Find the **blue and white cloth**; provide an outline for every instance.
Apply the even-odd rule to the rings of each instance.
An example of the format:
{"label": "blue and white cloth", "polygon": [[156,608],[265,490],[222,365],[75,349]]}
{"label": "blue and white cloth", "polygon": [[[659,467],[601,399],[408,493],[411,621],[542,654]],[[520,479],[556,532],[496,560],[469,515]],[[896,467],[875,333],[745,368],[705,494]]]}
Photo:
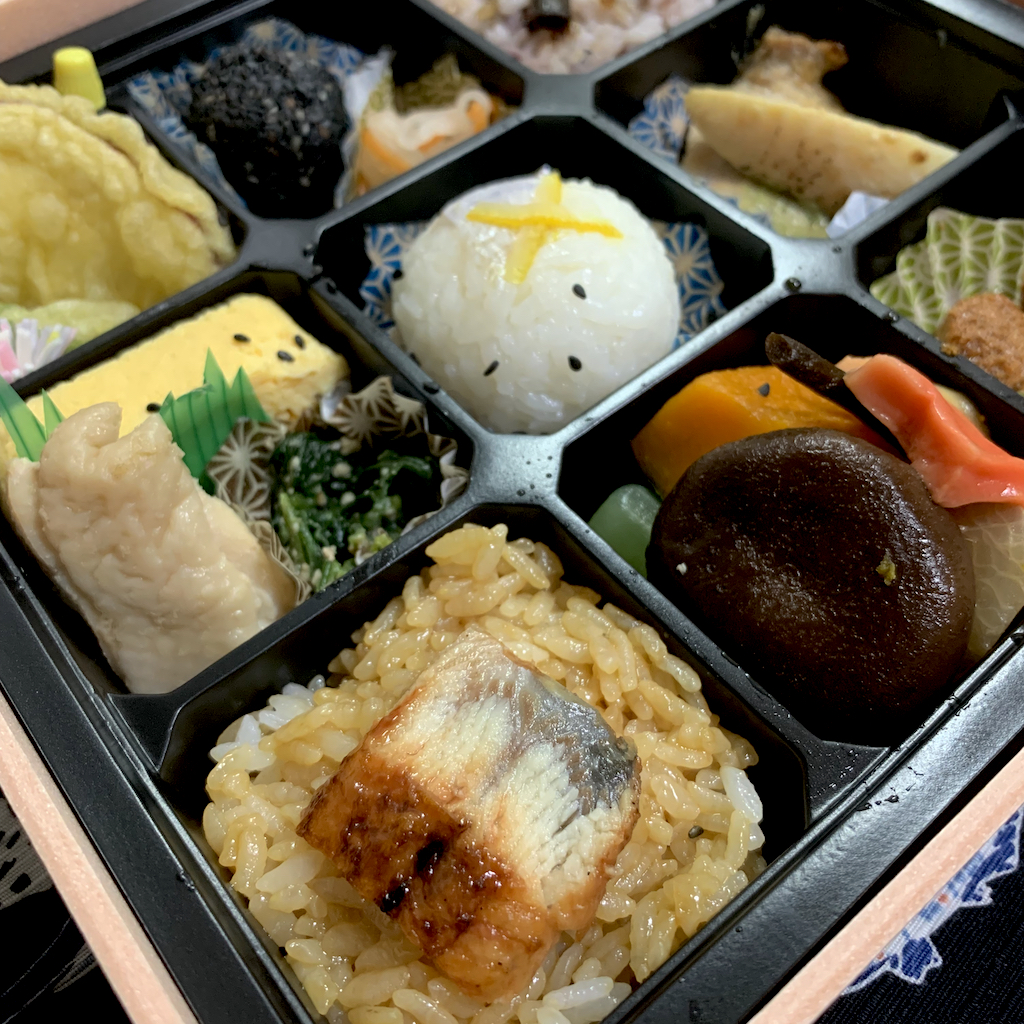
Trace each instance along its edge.
{"label": "blue and white cloth", "polygon": [[817,1022],[823,1024],[1010,1024],[1024,1021],[1024,874],[1020,867],[1020,844],[1024,807],[1014,813],[899,934],[880,952]]}

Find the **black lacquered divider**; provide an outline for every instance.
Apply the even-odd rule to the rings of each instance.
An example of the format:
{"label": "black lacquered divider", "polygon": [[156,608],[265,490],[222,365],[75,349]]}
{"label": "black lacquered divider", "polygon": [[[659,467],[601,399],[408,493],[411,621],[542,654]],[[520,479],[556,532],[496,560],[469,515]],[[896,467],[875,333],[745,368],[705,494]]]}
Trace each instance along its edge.
{"label": "black lacquered divider", "polygon": [[[992,216],[1022,216],[1017,170],[1024,152],[1017,110],[1024,107],[1024,32],[1016,12],[979,0],[951,5],[913,0],[894,9],[874,0],[851,0],[815,7],[790,0],[729,0],[590,75],[562,79],[532,73],[423,0],[383,0],[371,5],[291,5],[276,0],[149,1],[65,41],[94,46],[113,106],[135,112],[162,151],[217,198],[241,248],[236,263],[19,383],[28,396],[240,291],[269,295],[311,333],[347,356],[357,389],[382,372],[427,406],[432,431],[454,437],[472,476],[465,496],[168,696],[127,695],[82,619],[68,607],[5,521],[0,518],[0,608],[7,626],[0,656],[0,685],[201,1022],[313,1022],[315,1014],[284,958],[235,896],[200,831],[208,750],[230,720],[260,707],[287,682],[308,683],[426,560],[429,541],[463,522],[508,523],[511,532],[548,543],[563,561],[568,581],[585,584],[659,630],[671,650],[694,666],[723,725],[749,738],[762,758],[750,774],[764,801],[767,871],[688,943],[609,1018],[609,1023],[689,1020],[730,1024],[744,1020],[1016,750],[1024,688],[1023,633],[1015,626],[980,667],[957,682],[934,712],[887,748],[831,743],[814,735],[586,526],[605,495],[624,482],[643,482],[628,442],[666,399],[700,372],[763,360],[764,335],[782,330],[829,357],[888,351],[968,395],[984,413],[998,443],[1024,455],[1024,402],[975,367],[943,356],[934,340],[906,321],[893,322],[865,290],[904,244],[922,236],[927,213],[941,203]],[[359,286],[369,268],[363,238],[367,225],[429,219],[450,199],[489,180],[535,172],[542,164],[613,187],[652,219],[695,222],[707,231],[729,313],[553,436],[538,438],[493,435],[476,424],[362,313]],[[371,52],[390,44],[398,83],[417,77],[446,51],[517,110],[484,132],[338,210],[305,221],[256,218],[172,146],[126,94],[130,76],[205,56],[267,15]],[[845,43],[851,63],[825,80],[852,113],[916,130],[968,151],[838,242],[785,240],[625,136],[624,127],[649,91],[673,71],[695,81],[729,82],[755,31],[772,24]],[[46,80],[50,46],[0,68],[5,81]]]}
{"label": "black lacquered divider", "polygon": [[149,774],[133,755],[134,744],[71,656],[59,625],[55,625],[53,598],[44,590],[33,588],[8,556],[6,535],[0,545],[0,602],[4,642],[0,647],[0,674],[4,695],[33,741],[43,761],[193,1011],[204,1024],[230,1024],[237,1021],[240,1005],[251,1024],[271,1024],[303,1018],[303,1003],[259,943],[253,941],[235,907],[225,901],[219,881],[208,868]]}

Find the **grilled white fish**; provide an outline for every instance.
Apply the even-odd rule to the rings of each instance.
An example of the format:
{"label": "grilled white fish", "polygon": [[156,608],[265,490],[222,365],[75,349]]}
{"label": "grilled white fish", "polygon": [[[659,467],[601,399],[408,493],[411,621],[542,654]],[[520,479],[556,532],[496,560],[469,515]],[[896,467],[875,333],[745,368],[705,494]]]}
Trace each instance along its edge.
{"label": "grilled white fish", "polygon": [[581,928],[592,920],[617,856],[629,838],[638,815],[640,764],[630,741],[616,737],[593,708],[515,657],[481,628],[470,626],[423,672],[410,692],[370,733],[315,796],[297,831],[313,846],[332,858],[359,892],[397,920],[435,965],[470,994],[489,1000],[518,992],[529,980],[562,929]]}

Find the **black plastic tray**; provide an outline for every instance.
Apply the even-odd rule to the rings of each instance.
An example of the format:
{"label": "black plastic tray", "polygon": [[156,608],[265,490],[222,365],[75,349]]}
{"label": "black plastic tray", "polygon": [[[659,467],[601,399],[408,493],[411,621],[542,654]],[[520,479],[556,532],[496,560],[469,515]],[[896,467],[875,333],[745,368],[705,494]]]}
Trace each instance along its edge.
{"label": "black plastic tray", "polygon": [[[307,329],[348,357],[356,383],[382,372],[429,407],[433,429],[459,439],[459,461],[471,468],[470,488],[456,502],[168,696],[131,695],[113,675],[86,625],[66,605],[6,522],[0,519],[1,688],[199,1020],[261,1024],[317,1018],[283,958],[229,887],[201,832],[206,753],[225,724],[291,680],[303,681],[322,670],[341,642],[423,564],[430,540],[461,522],[498,523],[555,547],[571,578],[655,624],[673,651],[694,665],[723,724],[750,738],[762,759],[750,774],[764,800],[767,870],[607,1019],[731,1023],[745,1020],[939,828],[964,806],[1020,745],[1024,702],[1024,628],[1018,627],[926,717],[878,747],[827,742],[809,731],[588,528],[585,522],[614,486],[642,478],[628,440],[682,384],[710,368],[764,361],[761,346],[768,331],[791,333],[830,357],[887,350],[967,393],[985,414],[996,442],[1024,457],[1024,400],[971,364],[942,355],[935,340],[873,300],[866,286],[892,267],[898,249],[923,235],[927,213],[942,203],[984,215],[1023,217],[1024,13],[992,0],[886,3],[856,0],[820,5],[768,0],[762,22],[844,41],[852,62],[828,82],[852,112],[919,130],[964,149],[960,156],[837,241],[785,240],[632,140],[624,128],[649,91],[673,70],[697,80],[727,82],[747,41],[752,0],[729,1],[587,76],[542,76],[520,66],[424,0],[381,0],[369,6],[151,0],[0,67],[4,81],[45,81],[53,47],[74,42],[95,50],[112,107],[134,113],[170,160],[198,179],[217,198],[241,248],[234,264],[18,383],[26,396],[236,292],[260,291],[276,299]],[[362,243],[365,224],[429,218],[451,197],[492,178],[533,171],[542,163],[615,187],[651,218],[697,222],[708,231],[728,314],[556,434],[540,437],[494,434],[482,428],[361,312],[357,288],[368,266]],[[197,58],[268,14],[371,51],[388,42],[398,53],[397,75],[413,78],[447,51],[518,109],[491,128],[347,206],[310,221],[259,219],[178,154],[128,96],[124,81],[139,71]]]}

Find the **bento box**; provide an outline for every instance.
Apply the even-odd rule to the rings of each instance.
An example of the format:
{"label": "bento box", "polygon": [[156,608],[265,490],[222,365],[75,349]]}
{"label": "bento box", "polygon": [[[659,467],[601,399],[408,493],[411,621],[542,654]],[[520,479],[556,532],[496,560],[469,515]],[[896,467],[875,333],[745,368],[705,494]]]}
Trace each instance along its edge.
{"label": "bento box", "polygon": [[[231,880],[206,792],[215,747],[224,759],[271,709],[315,701],[329,672],[376,679],[345,646],[395,626],[382,610],[443,553],[450,534],[530,540],[505,556],[542,581],[558,567],[578,590],[564,599],[579,616],[591,593],[615,606],[609,617],[624,630],[644,627],[653,667],[703,695],[756,790],[761,821],[743,819],[743,857],[757,868],[682,938],[672,931],[668,960],[629,969],[611,941],[600,947],[613,962],[606,1021],[738,1023],[748,1019],[1019,751],[1024,701],[1024,619],[1019,612],[988,653],[911,712],[841,738],[759,682],[759,674],[609,544],[589,523],[612,491],[648,481],[630,442],[670,398],[702,374],[766,362],[764,340],[773,332],[799,339],[829,361],[886,353],[969,398],[1004,451],[1024,459],[1024,398],[872,295],[871,284],[898,268],[901,250],[924,239],[931,213],[947,206],[979,217],[1024,219],[1019,177],[1024,145],[1024,12],[988,0],[900,5],[851,0],[814,11],[799,3],[726,0],[585,75],[534,72],[426,0],[387,0],[359,9],[213,0],[134,8],[0,66],[8,84],[47,83],[54,48],[81,43],[94,52],[110,109],[131,115],[167,161],[204,189],[233,253],[200,279],[15,380],[17,393],[32,401],[70,377],[131,353],[151,336],[242,295],[272,300],[294,323],[295,346],[276,355],[291,366],[314,336],[347,366],[352,393],[389,377],[399,417],[416,418],[442,464],[441,498],[380,545],[363,548],[328,583],[306,571],[301,602],[165,693],[126,688],[104,646],[6,518],[0,518],[0,688],[196,1017],[203,1024],[247,1018],[255,1024],[349,1019],[335,998],[345,985],[298,938],[285,946]],[[580,215],[554,210],[578,178],[612,189],[654,223],[678,273],[665,287],[683,303],[684,322],[664,350],[547,421],[536,409],[501,420],[493,394],[515,397],[528,372],[486,358],[471,390],[411,335],[407,253],[425,223],[456,206],[467,189],[539,173],[530,232],[581,224]],[[494,111],[472,131],[377,180],[378,163],[362,163],[363,185],[347,180],[303,217],[260,205],[230,166],[182,128],[173,95],[195,84],[194,69],[250,32],[312,41],[324,65],[350,72],[352,56],[387,52],[396,91],[453,57],[444,74],[469,75]],[[813,237],[787,237],[764,210],[748,208],[681,166],[667,139],[676,111],[660,88],[670,77],[726,85],[760,31],[773,27],[843,41],[852,60],[827,81],[850,114],[921,132],[949,151],[940,166],[850,226]],[[396,937],[395,956],[370,968],[403,972],[405,1002],[384,1008],[391,991],[356,1006],[359,1024],[464,1020],[500,1024],[511,1018],[463,995],[443,1007],[451,982],[411,964]],[[578,975],[578,960],[546,964],[576,993],[543,1003],[544,982],[527,996],[526,1024],[586,1024],[577,996],[601,964]],[[560,357],[567,395],[589,365],[571,346]],[[561,636],[551,670],[571,680],[573,641]],[[410,887],[384,893],[375,911],[397,915]],[[599,273],[570,287],[581,303],[603,285]],[[145,409],[159,411],[167,387],[155,380]],[[354,907],[353,890],[326,886]],[[665,924],[653,913],[644,941]],[[689,857],[705,827],[689,831]],[[624,696],[606,680],[603,700]]]}

